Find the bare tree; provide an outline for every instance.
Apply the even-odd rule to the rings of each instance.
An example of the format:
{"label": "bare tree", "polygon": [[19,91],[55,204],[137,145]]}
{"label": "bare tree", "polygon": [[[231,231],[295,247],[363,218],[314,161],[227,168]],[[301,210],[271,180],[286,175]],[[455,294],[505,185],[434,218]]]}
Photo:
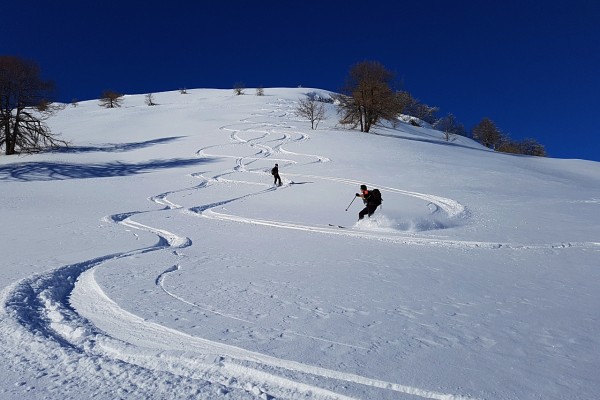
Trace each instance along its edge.
{"label": "bare tree", "polygon": [[500,152],[512,154],[522,154],[522,151],[520,146],[519,143],[512,140],[508,137],[504,135],[500,143],[496,146],[496,150]]}
{"label": "bare tree", "polygon": [[111,108],[120,107],[123,99],[123,94],[117,92],[112,90],[105,90],[102,94],[100,100],[100,106],[107,108]]}
{"label": "bare tree", "polygon": [[465,135],[465,129],[463,124],[459,123],[453,114],[449,113],[444,117],[440,119],[433,125],[435,129],[442,131],[444,134],[445,140],[448,141],[456,135]]}
{"label": "bare tree", "polygon": [[406,110],[410,107],[410,105],[415,103],[416,102],[417,102],[413,97],[408,91],[396,91],[395,96],[396,96],[396,100],[400,108],[401,112],[406,114]]}
{"label": "bare tree", "polygon": [[145,101],[146,105],[151,106],[157,105],[154,102],[154,98],[152,93],[149,93],[145,95]]}
{"label": "bare tree", "polygon": [[402,113],[433,125],[437,120],[436,115],[440,108],[434,106],[430,106],[421,102],[406,91],[403,91],[395,93],[401,106]]}
{"label": "bare tree", "polygon": [[52,134],[49,128],[44,121],[59,109],[48,100],[54,90],[54,84],[49,81],[41,80],[39,67],[35,62],[25,60],[15,56],[0,56],[0,148],[4,148],[5,154],[10,155],[22,152],[36,152],[48,147],[66,146],[67,142],[58,139],[56,135]]}
{"label": "bare tree", "polygon": [[303,118],[307,118],[311,123],[311,129],[316,129],[318,125],[325,117],[325,109],[324,104],[318,101],[313,98],[308,97],[303,99],[299,99],[298,105],[296,108],[296,115],[297,115]]}
{"label": "bare tree", "polygon": [[504,136],[502,141],[497,147],[497,151],[507,153],[528,155],[533,156],[546,157],[547,155],[544,146],[537,142],[535,139],[527,138],[520,142],[511,140],[508,136]]}
{"label": "bare tree", "polygon": [[361,113],[361,109],[353,97],[345,94],[334,94],[332,96],[337,107],[337,112],[340,116],[339,123],[345,126],[349,126],[353,129],[357,128],[360,124],[361,128],[361,131],[363,131],[362,117]]}
{"label": "bare tree", "polygon": [[346,85],[341,96],[337,96],[338,108],[338,114],[341,114],[340,123],[344,125],[360,126],[361,132],[369,132],[372,126],[382,120],[393,121],[401,111],[400,104],[397,97],[392,89],[393,74],[379,63],[371,61],[364,61],[352,67],[347,78]]}
{"label": "bare tree", "polygon": [[245,84],[241,82],[236,82],[233,87],[234,93],[236,95],[242,95],[244,94]]}
{"label": "bare tree", "polygon": [[541,157],[546,157],[547,153],[544,146],[538,142],[534,139],[530,138],[525,138],[520,144],[523,154]]}
{"label": "bare tree", "polygon": [[496,149],[497,146],[500,145],[504,138],[502,134],[493,121],[486,117],[484,118],[473,128],[472,133],[474,139],[478,141],[485,146],[492,149]]}

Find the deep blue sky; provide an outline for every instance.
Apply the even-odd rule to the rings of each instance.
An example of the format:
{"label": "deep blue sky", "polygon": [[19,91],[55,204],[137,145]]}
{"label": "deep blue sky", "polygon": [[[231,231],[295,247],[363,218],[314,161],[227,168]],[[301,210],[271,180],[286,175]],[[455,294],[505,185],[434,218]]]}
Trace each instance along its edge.
{"label": "deep blue sky", "polygon": [[40,65],[43,77],[55,81],[60,101],[96,99],[107,88],[127,94],[152,93],[183,88],[232,88],[235,83],[242,82],[248,87],[312,87],[339,91],[352,64],[366,60],[377,61],[395,73],[406,89],[423,102],[440,108],[440,116],[452,112],[469,130],[484,117],[490,117],[501,130],[514,139],[533,137],[545,146],[550,156],[562,158],[581,158],[600,161],[600,2],[592,0],[554,1],[508,0],[502,1],[381,1],[329,0],[189,1],[46,1],[4,2],[0,30],[0,54],[19,56],[36,61]]}

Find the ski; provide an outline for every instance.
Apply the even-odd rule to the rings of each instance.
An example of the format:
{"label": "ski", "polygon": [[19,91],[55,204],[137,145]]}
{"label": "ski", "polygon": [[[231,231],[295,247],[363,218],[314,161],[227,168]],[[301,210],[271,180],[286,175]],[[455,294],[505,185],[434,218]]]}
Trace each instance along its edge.
{"label": "ski", "polygon": [[339,225],[332,224],[328,224],[329,226],[334,227],[345,229],[347,229],[347,227]]}

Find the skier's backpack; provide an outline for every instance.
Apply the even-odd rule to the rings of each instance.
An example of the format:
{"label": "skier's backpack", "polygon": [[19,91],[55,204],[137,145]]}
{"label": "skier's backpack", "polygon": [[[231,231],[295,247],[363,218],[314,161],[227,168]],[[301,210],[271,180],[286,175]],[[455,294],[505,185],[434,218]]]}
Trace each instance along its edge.
{"label": "skier's backpack", "polygon": [[373,204],[378,206],[382,204],[382,199],[381,192],[377,189],[372,189],[370,192],[370,199]]}
{"label": "skier's backpack", "polygon": [[275,167],[274,166],[271,170],[271,174],[274,175],[275,175],[276,171]]}

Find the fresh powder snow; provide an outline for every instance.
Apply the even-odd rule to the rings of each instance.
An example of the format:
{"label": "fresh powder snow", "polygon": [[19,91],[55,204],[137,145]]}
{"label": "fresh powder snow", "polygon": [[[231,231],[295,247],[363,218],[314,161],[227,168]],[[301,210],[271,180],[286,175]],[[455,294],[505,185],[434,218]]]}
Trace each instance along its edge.
{"label": "fresh powder snow", "polygon": [[[95,100],[67,106],[47,121],[52,131],[71,143],[69,148],[32,155],[0,156],[1,219],[0,399],[594,399],[600,389],[600,162],[498,154],[462,136],[446,141],[442,132],[400,121],[394,126],[377,126],[368,134],[338,126],[335,105],[326,102],[327,114],[316,130],[294,112],[299,100],[308,95],[329,98],[328,91],[302,88],[266,88],[262,97],[248,89],[238,97],[231,90],[201,89],[153,94],[155,106],[145,106],[144,95],[126,95],[121,108],[105,109]],[[357,221],[363,200],[354,197],[361,184],[382,190],[383,203],[371,218]],[[269,170],[278,162],[283,185],[276,187]]]}

